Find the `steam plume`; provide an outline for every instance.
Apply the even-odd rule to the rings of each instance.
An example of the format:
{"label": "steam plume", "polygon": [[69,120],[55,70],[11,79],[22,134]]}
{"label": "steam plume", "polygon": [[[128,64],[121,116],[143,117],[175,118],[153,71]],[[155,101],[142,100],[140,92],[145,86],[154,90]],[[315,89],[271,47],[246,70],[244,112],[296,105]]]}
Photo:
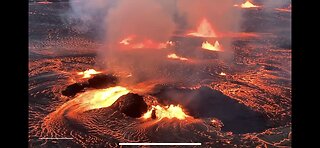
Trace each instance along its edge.
{"label": "steam plume", "polygon": [[[150,47],[141,47],[141,49],[133,49],[120,47],[119,42],[127,37],[134,36],[134,42],[142,42],[146,41],[154,43],[163,43],[171,40],[177,30],[187,30],[196,29],[202,19],[208,20],[215,30],[220,33],[237,32],[241,17],[241,15],[233,6],[235,1],[231,0],[174,0],[167,1],[153,0],[92,0],[88,1],[84,0],[71,0],[72,15],[78,17],[88,27],[94,26],[99,28],[100,32],[104,32],[104,46],[98,50],[98,55],[100,60],[99,64],[111,71],[124,71],[133,75],[136,81],[141,81],[153,79],[167,79],[181,81],[195,77],[194,74],[197,73],[198,68],[189,68],[187,71],[183,64],[177,63],[173,63],[167,60],[167,55],[173,52],[172,50],[150,49]],[[224,52],[219,56],[229,59],[232,57],[233,51],[231,45],[232,40],[227,38],[221,38],[220,42],[224,48]],[[202,48],[200,43],[199,48]]]}

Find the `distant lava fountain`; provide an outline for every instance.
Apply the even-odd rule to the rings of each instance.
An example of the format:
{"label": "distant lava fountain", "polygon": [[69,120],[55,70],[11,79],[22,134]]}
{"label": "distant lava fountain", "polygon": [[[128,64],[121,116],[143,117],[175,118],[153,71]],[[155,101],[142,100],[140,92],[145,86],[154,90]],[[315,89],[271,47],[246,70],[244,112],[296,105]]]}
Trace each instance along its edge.
{"label": "distant lava fountain", "polygon": [[100,71],[97,71],[93,69],[89,69],[83,72],[79,72],[76,74],[80,75],[84,76],[81,78],[89,78],[93,75],[101,73]]}
{"label": "distant lava fountain", "polygon": [[145,119],[152,118],[156,118],[160,120],[164,118],[170,118],[168,119],[176,118],[180,120],[183,120],[190,116],[186,115],[183,110],[179,105],[175,106],[173,105],[162,107],[158,105],[154,106],[152,106],[152,109],[151,109],[142,116]]}
{"label": "distant lava fountain", "polygon": [[203,42],[202,44],[202,48],[205,49],[213,51],[222,51],[221,48],[220,44],[217,40],[214,45],[213,45],[206,41],[207,42]]}
{"label": "distant lava fountain", "polygon": [[174,53],[167,55],[167,58],[172,59],[180,60],[182,61],[186,61],[189,59],[182,57],[178,56]]}
{"label": "distant lava fountain", "polygon": [[[258,6],[253,4],[249,1],[244,2],[246,3],[241,4],[240,7],[243,8],[257,8],[262,6]],[[238,7],[239,5],[233,5]]]}
{"label": "distant lava fountain", "polygon": [[209,23],[207,19],[204,18],[204,20],[203,18],[200,24],[197,28],[197,30],[198,31],[189,33],[186,35],[201,37],[217,37],[217,36],[213,29],[212,28],[211,24]]}

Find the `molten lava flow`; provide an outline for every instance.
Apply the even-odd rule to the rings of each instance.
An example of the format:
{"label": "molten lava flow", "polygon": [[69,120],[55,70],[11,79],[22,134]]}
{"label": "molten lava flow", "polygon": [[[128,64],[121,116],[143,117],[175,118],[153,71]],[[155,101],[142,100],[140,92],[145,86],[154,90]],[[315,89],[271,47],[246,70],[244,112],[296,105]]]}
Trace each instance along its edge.
{"label": "molten lava flow", "polygon": [[175,44],[171,41],[168,41],[164,43],[160,43],[158,46],[158,48],[166,48],[174,45]]}
{"label": "molten lava flow", "polygon": [[41,1],[36,3],[40,4],[51,4],[53,2],[45,1]]}
{"label": "molten lava flow", "polygon": [[291,4],[286,8],[275,8],[275,10],[283,12],[291,12]]}
{"label": "molten lava flow", "polygon": [[83,75],[82,79],[83,78],[90,78],[92,74],[93,75],[97,74],[102,73],[93,69],[89,69],[83,72],[78,72],[78,75]]}
{"label": "molten lava flow", "polygon": [[129,45],[131,40],[132,40],[132,37],[128,37],[119,42],[121,44],[125,45]]}
{"label": "molten lava flow", "polygon": [[189,59],[178,56],[174,53],[167,55],[167,58],[171,59],[175,59],[179,60],[186,61]]}
{"label": "molten lava flow", "polygon": [[147,40],[142,41],[144,42],[134,44],[132,47],[133,48],[157,48],[155,44],[152,40],[147,39]]}
{"label": "molten lava flow", "polygon": [[172,41],[162,42],[156,42],[150,39],[145,39],[141,41],[137,41],[136,38],[136,36],[132,35],[130,36],[129,36],[120,41],[119,44],[121,44],[127,47],[135,49],[148,48],[154,48],[159,49],[166,48],[173,45]]}
{"label": "molten lava flow", "polygon": [[100,108],[107,107],[111,106],[117,99],[124,95],[128,94],[130,91],[124,87],[120,86],[115,86],[117,87],[111,87],[106,89],[94,90],[86,92],[78,97],[76,98],[83,98],[79,100],[86,110],[96,109]]}
{"label": "molten lava flow", "polygon": [[221,51],[221,49],[220,45],[218,41],[216,41],[214,45],[213,45],[206,41],[207,42],[203,42],[202,44],[202,48],[205,49],[213,51]]}
{"label": "molten lava flow", "polygon": [[[251,1],[247,1],[239,6],[242,8],[256,8],[261,7],[256,5],[255,5],[250,2]],[[240,5],[233,5],[237,7]]]}
{"label": "molten lava flow", "polygon": [[211,26],[211,24],[207,21],[208,20],[204,18],[201,22],[199,26],[198,27],[196,32],[189,33],[188,35],[200,37],[217,37],[216,33],[214,31]]}
{"label": "molten lava flow", "polygon": [[261,37],[261,35],[262,33],[259,34],[257,33],[241,32],[228,32],[230,33],[225,33],[221,36],[227,37],[238,38],[254,38]]}
{"label": "molten lava flow", "polygon": [[176,118],[180,120],[184,120],[184,119],[189,116],[185,114],[182,109],[179,105],[175,106],[173,105],[162,107],[158,105],[156,106],[152,106],[152,110],[151,108],[147,113],[146,112],[143,116],[144,119],[147,119],[152,117],[152,113],[154,110],[156,118],[158,118],[160,120],[164,118],[170,118],[168,119]]}
{"label": "molten lava flow", "polygon": [[112,87],[105,89],[88,90],[75,98],[65,103],[58,108],[53,114],[57,114],[65,116],[65,115],[70,116],[90,110],[107,107],[111,106],[117,99],[124,95],[128,94],[131,91],[121,86],[114,86],[116,87]]}
{"label": "molten lava flow", "polygon": [[220,128],[224,126],[223,123],[218,119],[214,118],[211,120],[211,124],[216,127],[219,127]]}

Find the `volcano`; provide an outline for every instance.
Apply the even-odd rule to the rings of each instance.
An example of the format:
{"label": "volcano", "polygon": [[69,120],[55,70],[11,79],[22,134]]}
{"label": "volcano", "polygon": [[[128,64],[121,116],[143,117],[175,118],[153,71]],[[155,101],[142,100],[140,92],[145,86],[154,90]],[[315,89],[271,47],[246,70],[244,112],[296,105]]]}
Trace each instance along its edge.
{"label": "volcano", "polygon": [[[201,143],[201,147],[291,147],[291,37],[291,11],[265,11],[263,6],[257,6],[247,1],[242,5],[260,9],[239,9],[230,2],[225,3],[215,2],[216,6],[206,1],[192,5],[179,0],[175,3],[152,1],[123,1],[115,2],[107,0],[104,2],[81,1],[75,2],[29,2],[29,133],[29,147],[121,147],[119,143]],[[230,24],[235,20],[228,20],[229,11],[241,13],[241,24]],[[199,6],[206,12],[209,6],[214,8],[215,14],[197,12],[188,12]],[[71,10],[80,15],[80,20],[67,15]],[[170,26],[177,27],[167,36]],[[173,20],[173,24],[162,24]],[[148,7],[140,8],[146,2]],[[75,8],[81,4],[81,11]]]}

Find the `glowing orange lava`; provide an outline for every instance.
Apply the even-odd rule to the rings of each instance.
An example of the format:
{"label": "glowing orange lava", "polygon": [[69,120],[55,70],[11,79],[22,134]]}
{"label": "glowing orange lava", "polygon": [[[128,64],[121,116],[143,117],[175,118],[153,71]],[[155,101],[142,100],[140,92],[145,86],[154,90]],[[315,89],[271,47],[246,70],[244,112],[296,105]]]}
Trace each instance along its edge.
{"label": "glowing orange lava", "polygon": [[65,103],[58,108],[57,109],[53,114],[58,114],[63,115],[72,116],[75,114],[82,113],[89,110],[97,109],[111,106],[112,104],[122,96],[127,94],[131,91],[126,88],[121,86],[114,86],[116,87],[111,87],[106,89],[102,89],[88,90],[85,92],[79,95],[73,99]]}
{"label": "glowing orange lava", "polygon": [[129,45],[131,40],[132,40],[132,37],[128,37],[119,42],[121,44],[125,45]]}
{"label": "glowing orange lava", "polygon": [[223,123],[218,119],[214,118],[211,120],[211,124],[216,127],[219,127],[220,128],[224,126]]}
{"label": "glowing orange lava", "polygon": [[79,100],[76,102],[80,102],[82,107],[86,110],[98,109],[99,108],[108,107],[112,105],[117,99],[124,95],[128,94],[130,91],[124,87],[120,86],[114,86],[116,87],[112,87],[105,89],[101,89],[88,91],[80,95],[76,98],[73,100]]}
{"label": "glowing orange lava", "polygon": [[198,27],[196,32],[192,32],[187,34],[188,35],[200,37],[217,37],[217,36],[213,29],[212,28],[211,24],[209,23],[207,19],[204,18],[201,22],[199,26]]}
{"label": "glowing orange lava", "polygon": [[93,75],[101,73],[100,71],[97,71],[93,69],[89,69],[83,72],[79,72],[76,74],[81,75],[83,75],[82,79],[83,78],[89,78]]}
{"label": "glowing orange lava", "polygon": [[[241,4],[240,7],[243,8],[257,8],[262,6],[258,6],[253,4],[249,1],[244,2],[246,3]],[[239,5],[233,5],[238,7]]]}
{"label": "glowing orange lava", "polygon": [[169,46],[173,46],[174,44],[174,42],[172,41],[168,41],[165,43]]}
{"label": "glowing orange lava", "polygon": [[129,36],[120,41],[119,44],[123,45],[127,47],[135,49],[150,48],[161,49],[166,48],[173,45],[173,43],[172,41],[162,42],[156,42],[150,39],[145,39],[141,41],[137,41],[136,38],[136,36],[132,35],[130,36]]}
{"label": "glowing orange lava", "polygon": [[205,49],[213,51],[221,51],[221,49],[220,44],[217,40],[214,45],[213,45],[206,41],[207,42],[203,42],[202,44],[202,48]]}
{"label": "glowing orange lava", "polygon": [[212,123],[216,123],[219,122],[215,119],[212,119],[211,121]]}
{"label": "glowing orange lava", "polygon": [[179,60],[186,61],[189,59],[178,56],[174,53],[167,55],[167,58],[171,59],[175,59]]}
{"label": "glowing orange lava", "polygon": [[291,4],[286,8],[275,8],[275,10],[283,12],[291,12]]}
{"label": "glowing orange lava", "polygon": [[164,118],[170,118],[168,119],[176,118],[180,120],[184,120],[185,118],[189,117],[189,116],[185,114],[183,110],[179,105],[175,106],[173,105],[162,107],[158,105],[156,106],[152,106],[152,109],[151,109],[146,113],[142,116],[145,119],[151,118],[153,109],[155,112],[155,116],[160,120]]}
{"label": "glowing orange lava", "polygon": [[227,37],[238,38],[255,38],[260,37],[262,33],[258,34],[258,33],[242,32],[228,32],[230,33],[225,33],[221,36]]}

